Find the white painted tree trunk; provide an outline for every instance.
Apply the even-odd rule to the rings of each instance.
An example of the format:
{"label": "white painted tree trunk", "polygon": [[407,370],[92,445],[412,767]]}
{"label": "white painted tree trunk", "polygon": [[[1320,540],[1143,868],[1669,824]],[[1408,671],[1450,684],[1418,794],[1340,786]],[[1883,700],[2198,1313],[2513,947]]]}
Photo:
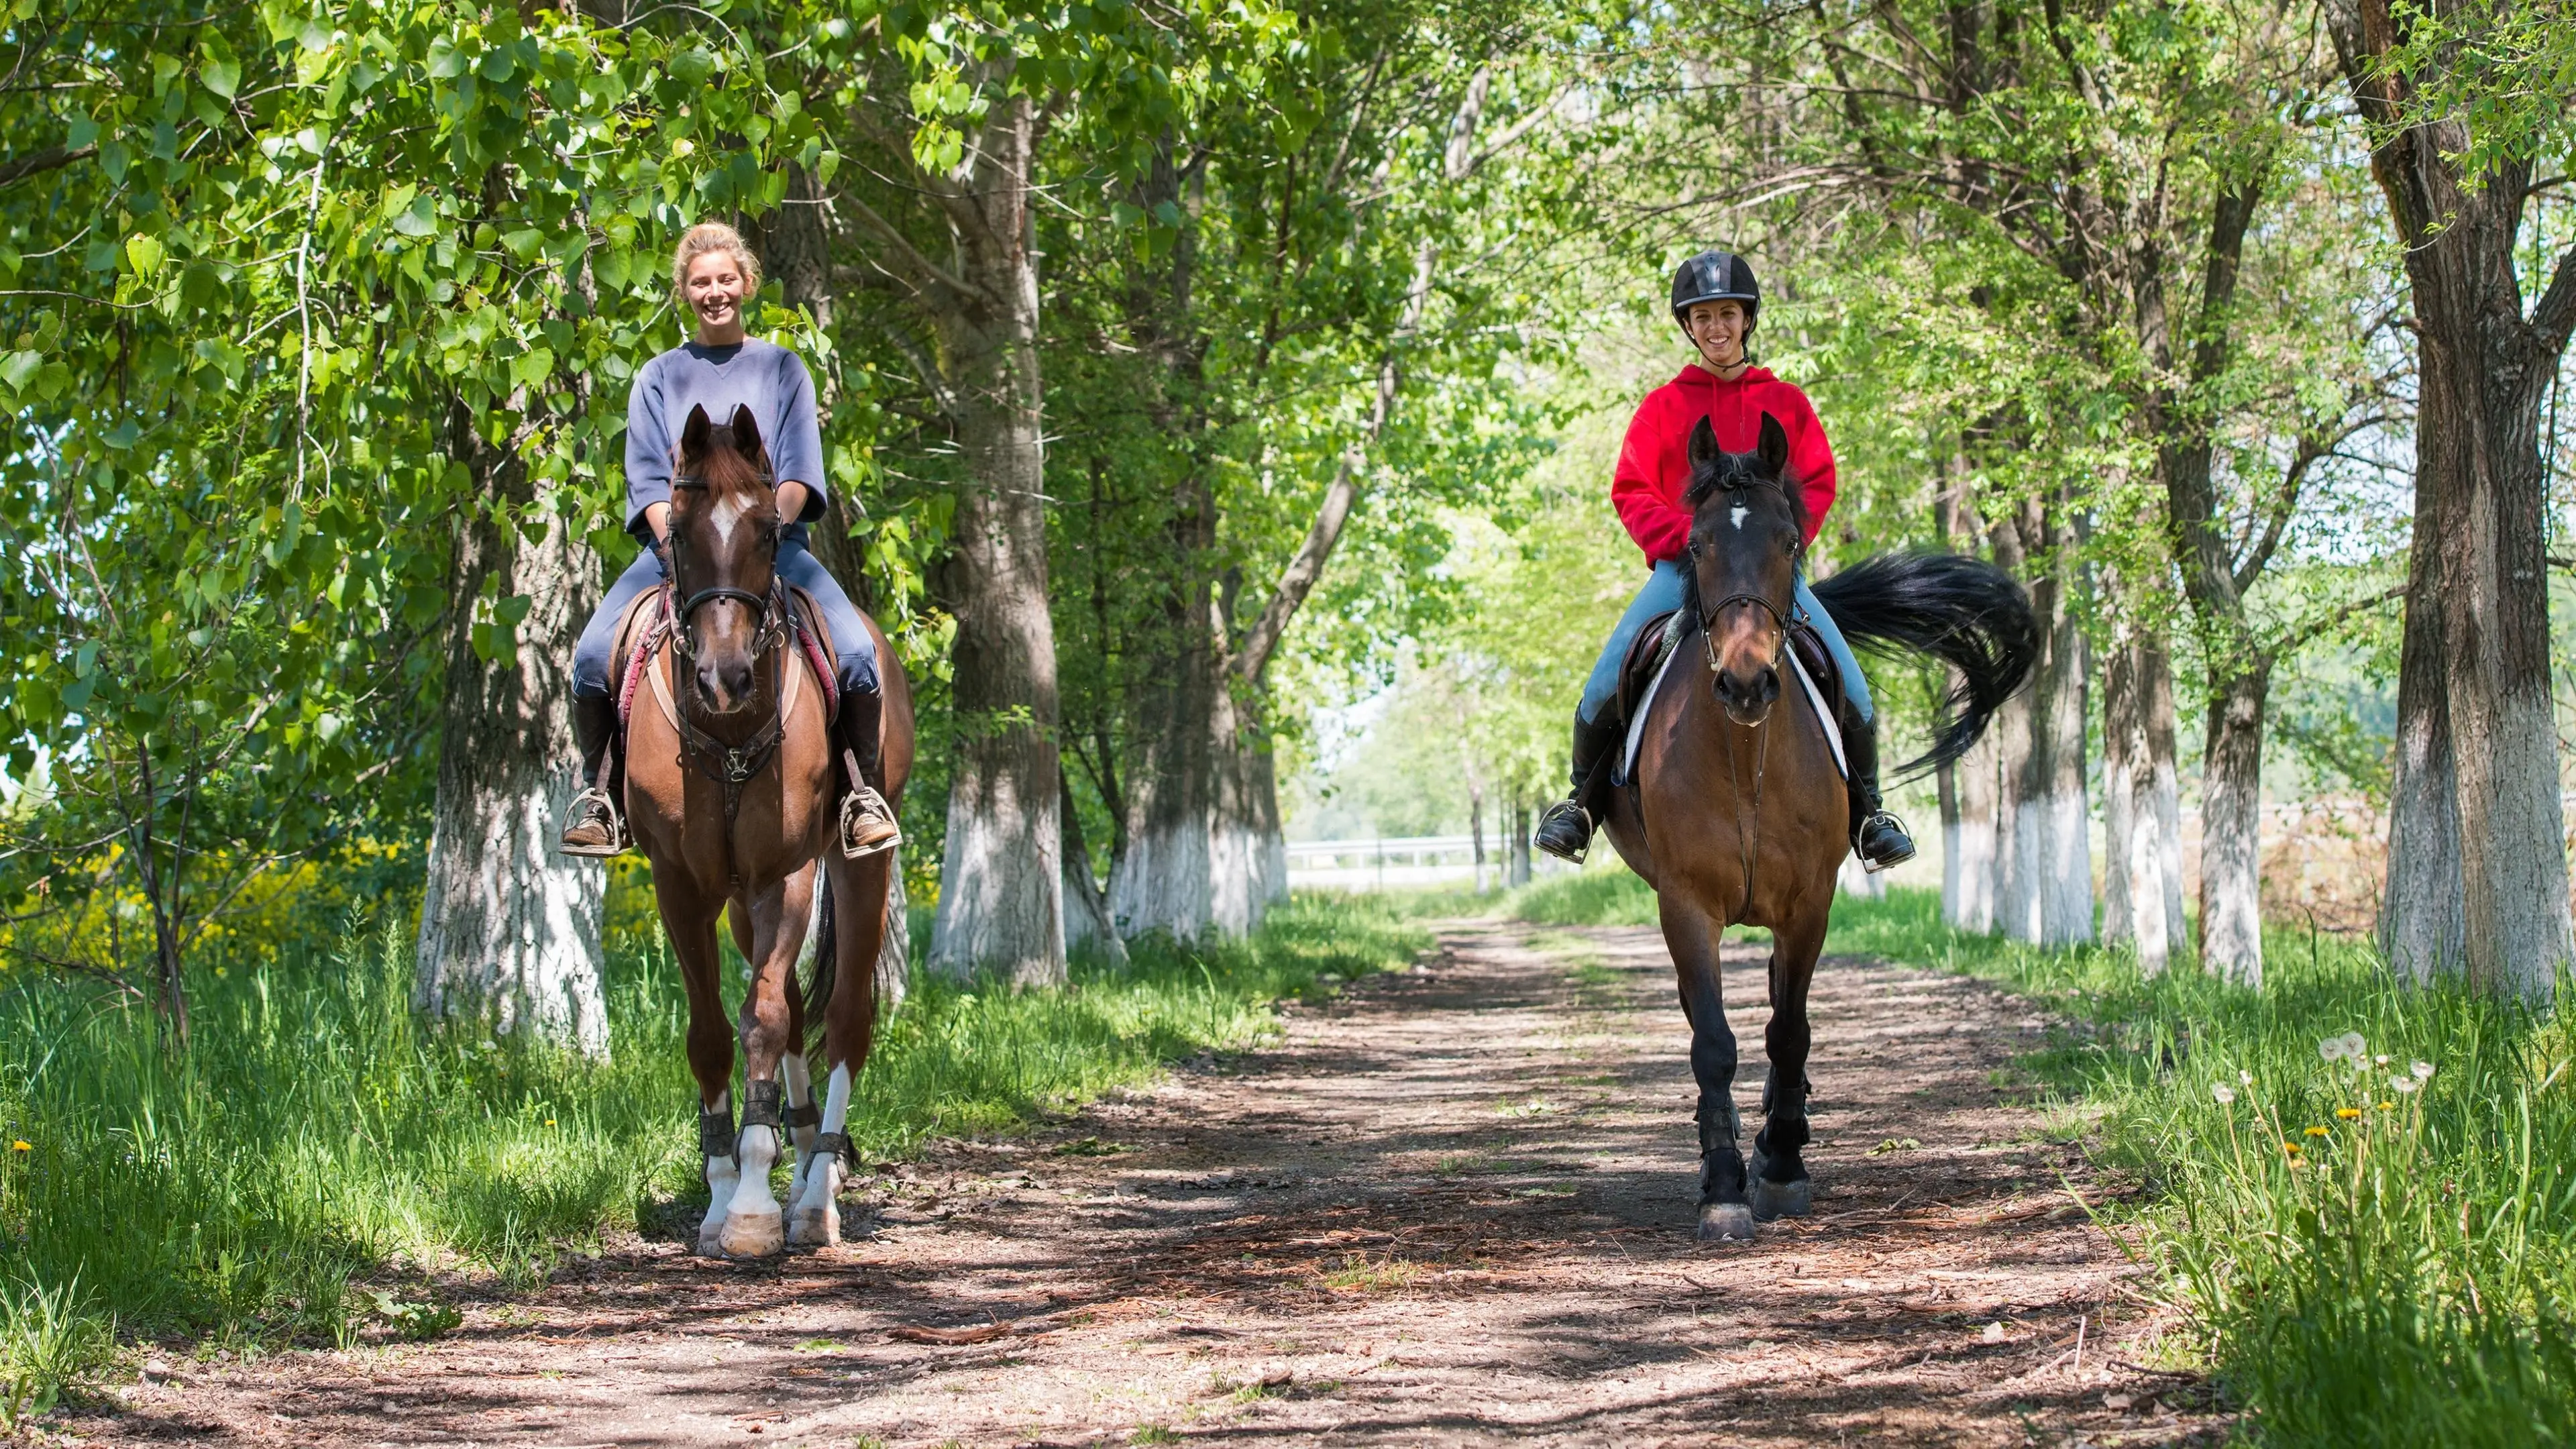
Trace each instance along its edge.
{"label": "white painted tree trunk", "polygon": [[1944,923],[1958,930],[1990,934],[1997,928],[1995,891],[1998,861],[1996,817],[2000,764],[1995,730],[1992,726],[1955,764],[1943,768],[1939,776],[1944,844],[1942,915]]}
{"label": "white painted tree trunk", "polygon": [[2094,940],[2093,903],[2084,754],[2088,648],[2073,606],[2074,568],[2067,529],[2047,519],[2034,503],[2014,525],[2023,559],[2034,555],[2030,540],[2046,539],[2045,570],[2029,589],[2041,629],[2041,654],[2028,689],[1999,714],[2002,784],[1999,814],[1998,926],[2007,938],[2053,947]]}
{"label": "white painted tree trunk", "polygon": [[2180,878],[2178,786],[2170,670],[2163,652],[2143,629],[2123,627],[2106,662],[2103,722],[2105,844],[2103,939],[2130,944],[2143,975],[2162,973],[2186,929]]}
{"label": "white painted tree trunk", "polygon": [[[557,515],[533,542],[476,515],[457,537],[439,770],[415,966],[416,1005],[433,1016],[482,1020],[497,1034],[527,1033],[602,1058],[610,1048],[601,980],[605,870],[599,862],[558,855],[553,847],[579,762],[568,720],[571,652],[595,588],[597,559]],[[472,628],[485,577],[498,573],[500,594],[529,598],[531,608],[514,630],[515,659],[486,662],[472,648]],[[525,487],[514,458],[473,453],[487,490]]]}

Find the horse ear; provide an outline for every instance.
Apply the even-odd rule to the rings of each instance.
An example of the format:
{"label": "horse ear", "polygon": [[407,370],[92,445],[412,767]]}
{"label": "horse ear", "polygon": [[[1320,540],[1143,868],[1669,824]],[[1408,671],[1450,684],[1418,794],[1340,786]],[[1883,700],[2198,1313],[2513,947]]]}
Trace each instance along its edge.
{"label": "horse ear", "polygon": [[1688,458],[1694,470],[1712,463],[1724,456],[1709,420],[1704,416],[1697,421],[1688,438]]}
{"label": "horse ear", "polygon": [[749,406],[737,404],[729,425],[735,450],[747,459],[760,457],[762,443],[756,418]]}
{"label": "horse ear", "polygon": [[712,424],[702,404],[693,406],[684,424],[680,440],[683,460],[702,458],[710,447]]}
{"label": "horse ear", "polygon": [[1757,446],[1757,454],[1767,472],[1775,476],[1782,476],[1788,460],[1789,448],[1784,429],[1776,418],[1766,411],[1763,415]]}

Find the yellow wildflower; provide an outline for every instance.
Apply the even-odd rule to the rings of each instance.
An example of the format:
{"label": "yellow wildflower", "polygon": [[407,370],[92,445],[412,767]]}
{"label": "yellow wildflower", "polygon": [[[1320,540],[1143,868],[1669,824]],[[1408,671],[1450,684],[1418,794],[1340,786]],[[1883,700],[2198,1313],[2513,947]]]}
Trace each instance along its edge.
{"label": "yellow wildflower", "polygon": [[23,1139],[13,1139],[11,1146],[12,1151],[24,1153],[32,1150],[31,1144]]}
{"label": "yellow wildflower", "polygon": [[2393,1110],[2394,1102],[2382,1100],[2377,1105],[2378,1109],[2382,1111],[2388,1111]]}
{"label": "yellow wildflower", "polygon": [[2311,1125],[2305,1129],[2306,1135],[2313,1137],[2324,1137],[2329,1135],[2329,1129],[2323,1126]]}
{"label": "yellow wildflower", "polygon": [[2339,1119],[2348,1121],[2358,1119],[2362,1114],[2359,1108],[2346,1106],[2337,1108],[2336,1115]]}

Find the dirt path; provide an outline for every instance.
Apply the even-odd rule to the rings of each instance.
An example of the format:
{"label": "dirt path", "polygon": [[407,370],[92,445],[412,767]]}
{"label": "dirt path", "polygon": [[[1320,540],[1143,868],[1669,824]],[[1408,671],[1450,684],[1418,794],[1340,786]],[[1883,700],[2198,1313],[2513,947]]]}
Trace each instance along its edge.
{"label": "dirt path", "polygon": [[[2216,1442],[2225,1429],[2184,1381],[2130,1367],[2151,1324],[2123,1291],[2133,1268],[2057,1186],[2085,1164],[2005,1096],[2010,1055],[2041,1040],[2042,1023],[2011,998],[1961,978],[1831,959],[1816,982],[1816,1216],[1770,1226],[1751,1248],[1703,1249],[1691,1242],[1695,1161],[1685,1032],[1660,939],[1644,930],[1551,931],[1473,924],[1445,931],[1439,958],[1292,1017],[1283,1042],[1096,1106],[1058,1137],[956,1148],[854,1191],[853,1243],[762,1269],[694,1260],[678,1242],[631,1241],[534,1297],[476,1308],[461,1331],[425,1346],[280,1356],[134,1386],[123,1410],[70,1425],[91,1442],[478,1444],[1074,1445],[1173,1442],[1430,1445],[1524,1439],[1591,1444],[2098,1444]],[[1725,986],[1747,1057],[1738,1100],[1758,1102],[1763,986],[1756,954],[1730,950]]]}

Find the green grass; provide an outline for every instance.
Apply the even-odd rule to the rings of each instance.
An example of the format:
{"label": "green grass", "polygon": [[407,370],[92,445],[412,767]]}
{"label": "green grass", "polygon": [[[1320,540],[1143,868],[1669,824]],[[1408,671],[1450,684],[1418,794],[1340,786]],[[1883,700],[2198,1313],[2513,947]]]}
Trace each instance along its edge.
{"label": "green grass", "polygon": [[[56,980],[22,980],[0,994],[0,1110],[12,1145],[0,1161],[0,1418],[39,1401],[108,1351],[107,1322],[125,1336],[227,1343],[348,1342],[372,1321],[395,1335],[436,1333],[455,1320],[424,1277],[466,1271],[524,1283],[661,1201],[698,1192],[693,1088],[681,1050],[685,1016],[675,970],[662,949],[612,954],[608,993],[614,1057],[605,1064],[425,1022],[411,1011],[408,943],[392,910],[386,927],[258,969],[203,970],[194,979],[192,1044],[184,1053],[162,1049],[149,1012]],[[1021,993],[917,978],[913,997],[883,1025],[850,1111],[853,1142],[872,1159],[902,1156],[930,1137],[1012,1131],[1196,1051],[1247,1047],[1275,1029],[1274,1001],[1403,963],[1426,942],[1420,930],[1362,901],[1301,899],[1278,908],[1252,940],[1197,949],[1149,941],[1121,968],[1078,962],[1068,989]]]}
{"label": "green grass", "polygon": [[[2248,1432],[2265,1444],[2505,1446],[2576,1442],[2576,1101],[2576,1031],[2516,1006],[2395,983],[2369,946],[2283,929],[2266,935],[2267,983],[2260,992],[2229,987],[2184,965],[2150,982],[2117,950],[2039,950],[1943,927],[1937,892],[1897,889],[1883,901],[1837,901],[1829,951],[1872,954],[1991,979],[2040,1000],[2073,1025],[2019,1064],[2058,1114],[2092,1124],[2094,1160],[2145,1187],[2132,1207],[2164,1293],[2189,1313],[2187,1337],[2171,1351],[2206,1365],[2249,1411]],[[1514,915],[1549,923],[1634,922],[1651,899],[1632,877],[1605,872],[1538,882],[1511,902]],[[2351,1032],[2363,1037],[2366,1072],[2322,1056],[2321,1043]],[[2432,1070],[2417,1092],[2391,1086],[2421,1060]]]}

